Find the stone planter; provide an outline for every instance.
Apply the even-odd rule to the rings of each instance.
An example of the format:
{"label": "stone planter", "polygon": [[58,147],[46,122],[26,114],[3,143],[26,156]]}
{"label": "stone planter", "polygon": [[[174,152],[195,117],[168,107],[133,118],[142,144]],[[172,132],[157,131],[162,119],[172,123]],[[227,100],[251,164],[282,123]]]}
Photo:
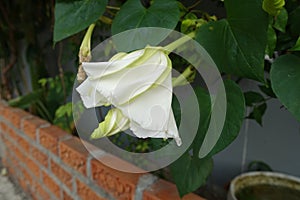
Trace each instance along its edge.
{"label": "stone planter", "polygon": [[[275,198],[282,199],[296,200],[300,199],[300,178],[279,173],[273,172],[249,172],[238,176],[232,180],[228,194],[227,200],[247,200],[247,198],[252,199],[260,200],[260,198],[265,200],[266,199],[270,199],[275,200]],[[240,197],[243,196],[243,198]]]}

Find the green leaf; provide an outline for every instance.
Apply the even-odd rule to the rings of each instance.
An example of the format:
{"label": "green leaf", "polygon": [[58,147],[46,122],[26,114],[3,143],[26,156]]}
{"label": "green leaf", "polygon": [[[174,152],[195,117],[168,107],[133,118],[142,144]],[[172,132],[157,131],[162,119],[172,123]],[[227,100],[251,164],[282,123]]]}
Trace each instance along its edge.
{"label": "green leaf", "polygon": [[197,17],[194,13],[188,13],[184,18],[181,23],[181,27],[180,29],[182,33],[187,34],[198,29],[201,25],[205,24],[207,21],[201,18],[199,20]]}
{"label": "green leaf", "polygon": [[267,34],[268,34],[267,44],[266,53],[267,54],[268,54],[271,58],[273,54],[276,46],[277,38],[276,33],[271,25],[269,25]]}
{"label": "green leaf", "polygon": [[[224,83],[226,91],[227,101],[227,105],[226,118],[223,130],[221,136],[216,145],[209,154],[204,158],[200,159],[198,155],[200,147],[204,139],[210,121],[211,109],[211,102],[210,97],[206,91],[200,88],[196,88],[195,92],[199,103],[200,117],[201,115],[198,131],[193,143],[189,150],[171,165],[171,171],[179,192],[181,196],[193,191],[205,183],[207,178],[211,172],[212,168],[212,163],[211,156],[224,148],[230,144],[238,134],[244,117],[245,105],[243,94],[239,86],[232,81],[226,80]],[[193,155],[190,154],[190,153],[192,149]]]}
{"label": "green leaf", "polygon": [[295,46],[290,49],[292,51],[300,51],[300,37],[298,37],[298,38],[295,45],[293,45]]}
{"label": "green leaf", "polygon": [[181,125],[180,124],[181,118],[181,109],[180,104],[178,100],[174,94],[172,101],[172,108],[173,112],[176,122],[177,126]]}
{"label": "green leaf", "polygon": [[192,156],[187,152],[184,154],[177,160],[171,165],[171,172],[181,197],[184,195],[194,191],[195,190],[206,183],[207,178],[210,174],[212,170],[213,166],[213,162],[211,158],[201,159],[200,159],[196,156]]}
{"label": "green leaf", "polygon": [[271,79],[273,90],[277,97],[288,110],[295,116],[298,121],[300,121],[300,77],[300,58],[291,54],[287,54],[289,55],[284,55],[277,58],[272,65],[270,75],[271,75]]}
{"label": "green leaf", "polygon": [[56,111],[55,113],[55,117],[53,121],[53,124],[58,126],[67,131],[72,131],[70,127],[72,127],[74,122],[73,123],[72,103],[70,102],[60,106]]}
{"label": "green leaf", "polygon": [[228,18],[202,25],[196,35],[196,39],[209,53],[217,65],[220,71],[239,76],[254,79],[260,81],[264,81],[264,56],[267,40],[268,16],[261,8],[262,2],[261,0],[246,0],[242,3],[237,0],[226,0],[225,3]]}
{"label": "green leaf", "polygon": [[247,118],[252,119],[253,119],[262,126],[262,118],[267,108],[267,104],[266,103],[262,103],[262,104],[254,106],[252,111]]}
{"label": "green leaf", "polygon": [[121,8],[121,9],[117,14],[112,24],[112,33],[115,34],[131,29],[142,27],[160,27],[170,29],[174,29],[176,26],[180,16],[180,12],[178,2],[174,0],[155,0],[149,8],[146,8],[142,5],[140,0],[128,0]]}
{"label": "green leaf", "polygon": [[269,79],[268,78],[265,85],[260,85],[258,86],[263,93],[270,97],[275,98],[276,98],[276,96],[273,91],[271,85],[271,83]]}
{"label": "green leaf", "polygon": [[271,167],[269,165],[262,161],[258,161],[254,160],[255,161],[251,161],[248,165],[248,171],[273,171]]}
{"label": "green leaf", "polygon": [[244,119],[245,111],[245,102],[243,93],[239,86],[234,82],[230,80],[225,80],[224,83],[226,92],[227,104],[226,117],[223,129],[220,137],[218,141],[208,156],[211,156],[219,152],[225,148],[234,141],[234,140],[238,135]]}
{"label": "green leaf", "polygon": [[289,14],[288,24],[290,25],[290,29],[292,34],[296,36],[298,36],[300,33],[300,6],[298,7]]}
{"label": "green leaf", "polygon": [[[212,105],[210,97],[208,93],[204,90],[200,88],[196,88],[195,93],[196,93],[199,104],[200,116],[200,121],[199,126],[196,137],[195,137],[192,148],[193,148],[194,155],[197,155],[199,151],[205,137],[209,124],[211,117],[211,107]],[[194,123],[196,122],[191,122]]]}
{"label": "green leaf", "polygon": [[104,13],[107,4],[107,0],[85,0],[67,1],[57,0],[55,6],[55,13],[54,36],[54,42],[57,42],[83,30],[96,21]]}
{"label": "green leaf", "polygon": [[26,109],[30,107],[30,106],[34,104],[39,100],[41,99],[43,92],[42,94],[42,90],[38,90],[16,98],[9,101],[8,103],[10,106],[17,107],[24,109]]}
{"label": "green leaf", "polygon": [[285,4],[285,0],[263,0],[263,3],[262,8],[268,13],[273,16],[277,16],[278,15]]}
{"label": "green leaf", "polygon": [[259,93],[251,91],[247,92],[244,93],[244,94],[246,105],[247,106],[252,106],[258,103],[260,103],[264,101],[265,101],[264,97]]}
{"label": "green leaf", "polygon": [[273,27],[282,32],[285,32],[285,30],[288,20],[288,14],[286,10],[287,9],[282,8],[280,11],[279,15],[275,18],[275,22],[273,26]]}

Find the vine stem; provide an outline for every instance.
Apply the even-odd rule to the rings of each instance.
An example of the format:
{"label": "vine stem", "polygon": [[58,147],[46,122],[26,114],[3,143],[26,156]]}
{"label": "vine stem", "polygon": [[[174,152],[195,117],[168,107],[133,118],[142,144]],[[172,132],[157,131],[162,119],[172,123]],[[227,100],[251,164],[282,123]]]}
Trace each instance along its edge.
{"label": "vine stem", "polygon": [[181,74],[172,81],[172,86],[174,87],[187,84],[188,82],[188,77],[192,76],[194,74],[195,70],[193,70],[193,66],[191,65],[190,65],[181,73],[183,74]]}
{"label": "vine stem", "polygon": [[107,9],[116,10],[118,10],[119,12],[120,8],[121,7],[110,6],[106,6]]}
{"label": "vine stem", "polygon": [[171,43],[164,47],[164,49],[170,53],[180,46],[188,41],[189,41],[195,37],[195,32],[192,32],[186,35]]}

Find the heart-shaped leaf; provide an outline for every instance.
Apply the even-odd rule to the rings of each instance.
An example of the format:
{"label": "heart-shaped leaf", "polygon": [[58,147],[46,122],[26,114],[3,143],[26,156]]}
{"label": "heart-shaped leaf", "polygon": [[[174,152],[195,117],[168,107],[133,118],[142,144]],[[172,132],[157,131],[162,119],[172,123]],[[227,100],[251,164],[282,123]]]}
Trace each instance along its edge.
{"label": "heart-shaped leaf", "polygon": [[200,27],[195,39],[207,50],[217,65],[220,71],[239,76],[254,79],[260,81],[264,81],[264,56],[267,38],[268,20],[268,16],[262,9],[262,0],[246,0],[242,3],[238,0],[226,0],[225,5],[228,18],[220,20],[216,22],[210,22]]}
{"label": "heart-shaped leaf", "polygon": [[53,37],[54,42],[57,42],[76,33],[83,30],[98,19],[104,12],[107,4],[107,0],[78,0],[74,1],[58,0],[55,5],[55,14],[54,35],[54,39]]}
{"label": "heart-shaped leaf", "polygon": [[171,168],[172,175],[174,179],[180,195],[182,198],[182,196],[195,190],[205,183],[212,170],[213,166],[213,162],[211,158],[200,159],[196,156],[198,155],[193,156],[189,155],[188,151],[186,153],[182,155],[179,159],[172,163]]}
{"label": "heart-shaped leaf", "polygon": [[121,8],[121,9],[116,16],[113,22],[112,27],[112,33],[115,34],[131,29],[142,27],[160,27],[170,29],[174,29],[176,26],[180,16],[179,6],[177,1],[173,0],[155,0],[152,5],[148,8],[146,8],[142,5],[140,0],[128,0]]}
{"label": "heart-shaped leaf", "polygon": [[[219,139],[218,140],[216,144],[208,155],[208,157],[212,156],[219,152],[225,148],[230,144],[233,142],[233,141],[238,135],[244,119],[245,113],[245,103],[244,96],[241,89],[240,88],[235,82],[229,80],[225,80],[224,83],[226,94],[227,105],[225,122]],[[200,156],[201,154],[201,148],[199,154]]]}
{"label": "heart-shaped leaf", "polygon": [[278,98],[287,109],[295,116],[298,121],[300,121],[300,64],[300,58],[294,55],[291,54],[287,55],[283,55],[276,59],[272,65],[271,70],[271,77],[272,87],[274,92]]}

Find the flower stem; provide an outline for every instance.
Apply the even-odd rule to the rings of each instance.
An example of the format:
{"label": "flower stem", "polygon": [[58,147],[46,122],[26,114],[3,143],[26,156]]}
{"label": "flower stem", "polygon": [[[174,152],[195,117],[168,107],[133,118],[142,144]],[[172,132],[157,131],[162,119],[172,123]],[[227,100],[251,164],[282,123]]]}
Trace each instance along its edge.
{"label": "flower stem", "polygon": [[194,38],[195,36],[195,32],[192,32],[188,34],[169,44],[163,48],[166,50],[170,53],[171,52],[177,48],[181,45]]}
{"label": "flower stem", "polygon": [[191,65],[189,65],[184,71],[184,72],[177,77],[172,80],[172,86],[174,87],[188,84],[189,83],[189,79],[192,79],[192,81],[194,77],[193,76],[195,72],[194,67]]}

